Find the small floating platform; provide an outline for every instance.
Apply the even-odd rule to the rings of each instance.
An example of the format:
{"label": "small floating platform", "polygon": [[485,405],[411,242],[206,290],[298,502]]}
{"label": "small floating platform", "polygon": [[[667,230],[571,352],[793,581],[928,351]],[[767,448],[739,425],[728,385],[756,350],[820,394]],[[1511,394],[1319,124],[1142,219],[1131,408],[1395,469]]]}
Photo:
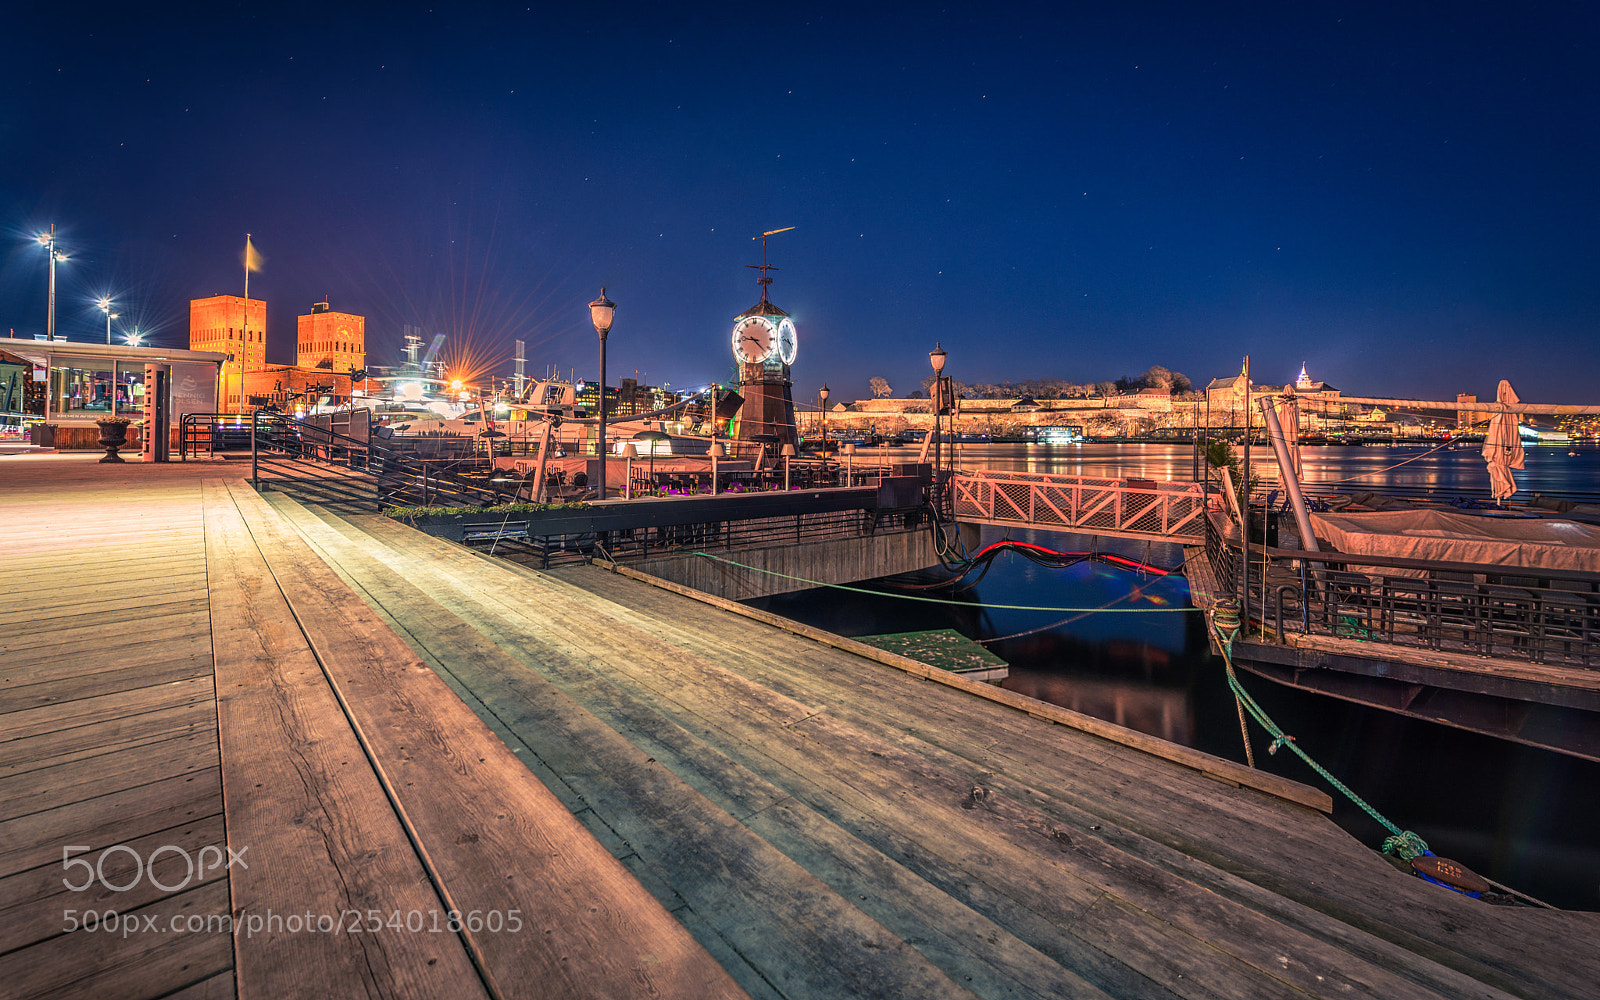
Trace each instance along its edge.
{"label": "small floating platform", "polygon": [[1006,661],[977,642],[952,629],[929,630],[858,637],[856,641],[976,680],[999,681],[1009,677],[1009,666]]}

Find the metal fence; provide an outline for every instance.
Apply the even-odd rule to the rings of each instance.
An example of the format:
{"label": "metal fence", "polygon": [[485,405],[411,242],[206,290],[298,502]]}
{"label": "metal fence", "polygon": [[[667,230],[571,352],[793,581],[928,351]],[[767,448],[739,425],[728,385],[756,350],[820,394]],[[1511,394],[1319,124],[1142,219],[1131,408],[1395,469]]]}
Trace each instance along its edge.
{"label": "metal fence", "polygon": [[483,506],[510,501],[522,484],[518,481],[496,481],[482,461],[474,459],[419,460],[389,447],[375,438],[353,437],[328,427],[278,414],[258,413],[247,419],[246,429],[250,434],[253,484],[259,489],[276,489],[308,501],[352,509],[373,511],[388,506]]}
{"label": "metal fence", "polygon": [[1137,479],[1111,479],[996,471],[962,471],[950,479],[954,516],[960,519],[1024,524],[1048,527],[1162,536],[1170,541],[1197,543],[1201,540],[1205,498],[1201,484]]}
{"label": "metal fence", "polygon": [[1226,530],[1219,516],[1206,519],[1207,553],[1223,588],[1237,596],[1244,582],[1244,606],[1251,621],[1279,639],[1296,632],[1439,651],[1590,668],[1600,667],[1600,574],[1537,568],[1440,562],[1286,550],[1251,544],[1245,581],[1240,580],[1241,553],[1236,532]]}

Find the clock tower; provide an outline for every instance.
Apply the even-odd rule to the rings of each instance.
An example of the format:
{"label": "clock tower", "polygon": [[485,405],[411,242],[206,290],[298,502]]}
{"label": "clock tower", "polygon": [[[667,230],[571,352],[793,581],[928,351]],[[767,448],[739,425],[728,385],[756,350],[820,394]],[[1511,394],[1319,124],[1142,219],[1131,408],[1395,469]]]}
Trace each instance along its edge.
{"label": "clock tower", "polygon": [[769,300],[768,289],[772,282],[769,272],[777,269],[766,262],[766,239],[779,230],[763,234],[763,265],[747,265],[760,272],[761,299],[756,305],[735,317],[731,344],[738,367],[741,394],[744,398],[736,438],[740,440],[755,440],[768,434],[779,445],[797,443],[790,371],[797,354],[797,332],[790,315]]}

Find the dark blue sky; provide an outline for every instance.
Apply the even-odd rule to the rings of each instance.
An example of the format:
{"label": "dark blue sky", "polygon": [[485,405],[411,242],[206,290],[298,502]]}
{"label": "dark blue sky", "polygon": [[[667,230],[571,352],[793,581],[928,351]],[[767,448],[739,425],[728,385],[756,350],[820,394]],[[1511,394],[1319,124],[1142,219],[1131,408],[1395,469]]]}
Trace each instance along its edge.
{"label": "dark blue sky", "polygon": [[1300,366],[1351,393],[1438,397],[1466,390],[1489,398],[1503,376],[1530,402],[1600,402],[1594,355],[1600,316],[1600,17],[1591,5],[1257,5],[1218,15],[1187,5],[797,7],[617,4],[590,15],[574,5],[349,8],[83,4],[60,13],[11,9],[0,45],[0,326],[27,335],[44,327],[45,256],[27,237],[54,220],[71,261],[60,269],[59,327],[77,341],[104,331],[91,299],[106,289],[163,344],[186,344],[188,298],[241,290],[242,234],[250,231],[267,262],[250,289],[269,303],[269,361],[292,361],[295,317],[319,299],[367,316],[371,362],[396,363],[402,323],[446,333],[481,357],[509,358],[514,336],[529,341],[530,369],[597,369],[586,305],[603,284],[619,304],[609,374],[688,386],[731,377],[730,320],[756,301],[754,233],[795,225],[773,241],[774,301],[794,314],[801,336],[795,396],[808,399],[825,380],[844,398],[867,395],[867,377],[883,374],[900,393],[917,386],[935,339],[950,351],[950,373],[968,382],[1050,376],[1097,382],[1164,364],[1198,381],[1234,373],[1247,352],[1259,381],[1290,381]]}

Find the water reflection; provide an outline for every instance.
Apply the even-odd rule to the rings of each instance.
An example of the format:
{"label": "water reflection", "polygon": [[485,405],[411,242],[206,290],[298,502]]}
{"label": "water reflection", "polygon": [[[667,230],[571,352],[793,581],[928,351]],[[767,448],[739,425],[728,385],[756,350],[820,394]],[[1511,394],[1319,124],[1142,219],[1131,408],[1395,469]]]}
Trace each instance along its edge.
{"label": "water reflection", "polygon": [[[1340,485],[1355,491],[1386,486],[1432,488],[1487,500],[1490,496],[1486,466],[1476,445],[1468,444],[1437,452],[1434,444],[1387,446],[1306,446],[1301,449],[1305,483],[1310,487]],[[1191,444],[998,445],[963,443],[958,451],[958,466],[1048,474],[1116,478],[1132,477],[1192,481],[1200,470],[1199,457]],[[1516,474],[1519,487],[1525,493],[1563,494],[1600,491],[1600,448],[1590,445],[1553,447],[1529,446],[1526,451],[1526,469]],[[1258,445],[1250,448],[1251,469],[1266,482],[1277,481],[1276,461],[1270,446]]]}

